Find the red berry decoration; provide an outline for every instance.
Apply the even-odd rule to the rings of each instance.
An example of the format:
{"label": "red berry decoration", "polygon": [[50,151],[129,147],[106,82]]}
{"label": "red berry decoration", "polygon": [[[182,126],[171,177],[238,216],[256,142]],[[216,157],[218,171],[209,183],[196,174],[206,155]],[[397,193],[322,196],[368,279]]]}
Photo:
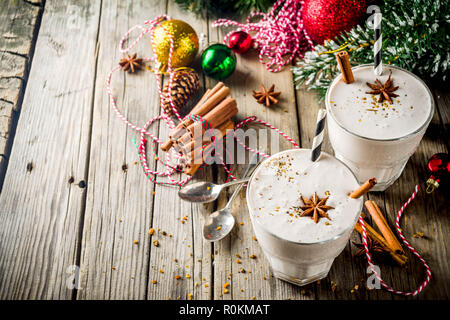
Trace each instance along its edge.
{"label": "red berry decoration", "polygon": [[235,53],[242,54],[248,51],[252,44],[252,40],[251,36],[247,33],[243,31],[236,31],[231,34],[228,39],[228,47],[234,51]]}
{"label": "red berry decoration", "polygon": [[433,192],[437,187],[438,189],[441,180],[448,175],[450,171],[450,167],[449,158],[448,154],[442,153],[438,153],[429,158],[427,166],[430,173],[430,177],[427,181],[427,187],[426,192],[429,193]]}
{"label": "red berry decoration", "polygon": [[348,31],[358,23],[359,23],[365,13],[367,6],[367,0],[304,0],[302,15],[304,28],[307,34],[317,43],[322,44],[325,40],[334,38],[344,31]]}

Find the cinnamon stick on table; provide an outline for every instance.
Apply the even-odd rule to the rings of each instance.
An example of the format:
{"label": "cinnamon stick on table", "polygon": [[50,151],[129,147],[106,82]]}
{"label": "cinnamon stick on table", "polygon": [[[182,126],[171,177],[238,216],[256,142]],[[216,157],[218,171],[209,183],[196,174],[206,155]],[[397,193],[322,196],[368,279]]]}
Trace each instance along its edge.
{"label": "cinnamon stick on table", "polygon": [[349,196],[352,198],[356,199],[359,198],[370,191],[376,184],[377,182],[375,178],[371,178],[362,185],[357,189],[352,192]]}
{"label": "cinnamon stick on table", "polygon": [[350,63],[349,56],[347,51],[341,51],[336,54],[336,58],[340,69],[342,74],[342,78],[345,83],[349,84],[354,82],[354,78]]}
{"label": "cinnamon stick on table", "polygon": [[365,202],[365,206],[370,214],[373,220],[378,227],[381,233],[392,250],[399,254],[405,254],[405,253],[400,243],[393,232],[389,226],[380,209],[377,204],[373,201],[368,200]]}
{"label": "cinnamon stick on table", "polygon": [[[400,266],[404,266],[408,260],[406,256],[397,253],[393,250],[392,249],[383,237],[374,230],[371,226],[366,223],[365,224],[367,235],[369,237],[373,240],[378,242],[391,256]],[[360,223],[358,221],[354,227],[357,232],[359,232],[362,236],[363,234],[362,227]]]}

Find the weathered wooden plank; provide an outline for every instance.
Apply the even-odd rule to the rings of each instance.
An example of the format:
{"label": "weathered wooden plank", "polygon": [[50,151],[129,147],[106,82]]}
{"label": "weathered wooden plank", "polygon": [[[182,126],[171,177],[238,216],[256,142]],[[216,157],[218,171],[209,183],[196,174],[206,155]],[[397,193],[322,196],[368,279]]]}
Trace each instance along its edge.
{"label": "weathered wooden plank", "polygon": [[[266,259],[257,241],[253,240],[254,235],[246,204],[245,192],[241,192],[242,197],[237,198],[232,206],[232,211],[237,221],[237,225],[230,236],[221,241],[214,244],[215,259],[214,268],[214,278],[215,282],[214,299],[310,299],[314,297],[310,288],[301,288],[271,277],[272,272]],[[238,55],[238,62],[236,72],[224,82],[230,86],[231,94],[237,101],[239,109],[238,119],[253,115],[272,124],[285,132],[291,137],[298,142],[299,136],[295,98],[295,94],[292,81],[292,75],[289,68],[280,73],[270,73],[260,63],[255,52],[242,55]],[[268,108],[257,103],[251,95],[252,90],[258,90],[261,84],[268,86],[275,83],[277,91],[282,91],[279,104]],[[225,33],[221,30],[210,29],[210,42],[221,41]],[[280,149],[284,150],[293,147],[289,143],[280,137]],[[224,206],[229,194],[234,190],[230,189],[227,194],[224,193],[219,202],[219,207]],[[237,176],[241,176],[245,165],[238,165],[235,171]],[[229,293],[223,295],[223,287],[226,282],[230,283]],[[249,258],[251,254],[256,255],[256,259]],[[220,169],[222,180],[224,175]]]}
{"label": "weathered wooden plank", "polygon": [[[27,58],[6,51],[2,52],[0,51],[0,129],[0,155],[7,157],[9,152],[9,139],[14,112],[17,108],[22,84],[26,74],[27,62]],[[4,177],[3,173],[5,168],[0,162],[0,186]]]}
{"label": "weathered wooden plank", "polygon": [[6,150],[10,128],[11,128],[12,115],[13,111],[13,103],[2,100],[0,100],[0,150]]}
{"label": "weathered wooden plank", "polygon": [[[319,98],[317,94],[313,91],[308,91],[306,87],[302,86],[301,88],[296,91],[296,101],[299,115],[300,135],[300,142],[302,148],[311,148],[315,130],[317,115],[319,108],[325,108],[324,102],[319,103]],[[332,154],[332,148],[328,138],[327,128],[325,128],[325,135],[322,147],[322,150],[328,153]]]}
{"label": "weathered wooden plank", "polygon": [[24,79],[12,77],[3,77],[5,78],[0,78],[0,99],[4,101],[11,102],[17,109],[17,103],[21,94],[21,91],[23,80]]}
{"label": "weathered wooden plank", "polygon": [[[26,73],[27,59],[19,55],[13,53],[7,52],[1,52],[1,58],[0,63],[1,71],[1,75],[3,79],[14,78],[18,78],[23,79]],[[9,94],[5,93],[4,98]],[[10,102],[15,102],[14,100]]]}
{"label": "weathered wooden plank", "polygon": [[443,141],[449,149],[449,138],[448,140],[450,129],[450,96],[449,91],[442,87],[437,89],[433,90],[434,94],[434,98],[437,106],[436,110],[444,128],[444,134],[447,138]]}
{"label": "weathered wooden plank", "polygon": [[[203,240],[201,228],[205,214],[213,211],[214,203],[205,205],[190,204],[181,200],[177,194],[179,188],[157,185],[155,189],[154,212],[152,224],[154,228],[172,235],[171,237],[165,236],[160,232],[156,232],[154,238],[161,242],[159,247],[152,246],[150,261],[149,278],[149,299],[189,299],[188,295],[192,294],[192,299],[210,299],[212,294],[211,263],[211,244]],[[171,0],[168,5],[168,15],[175,19],[180,19],[190,24],[195,30],[198,35],[207,34],[207,22],[196,17],[191,13],[183,11]],[[212,180],[212,168],[208,167],[197,172],[194,180]],[[162,121],[158,136],[167,137],[168,133],[168,127]],[[194,63],[195,69],[200,70],[198,60]],[[165,157],[164,153],[159,150],[159,154],[161,158]],[[159,163],[158,170],[165,170]],[[157,284],[152,284],[153,280],[157,280]],[[174,278],[180,276],[179,280]],[[183,221],[183,217],[188,218]]]}
{"label": "weathered wooden plank", "polygon": [[[48,0],[43,18],[26,92],[8,167],[0,199],[2,206],[0,213],[1,224],[0,229],[0,297],[7,299],[71,299],[72,291],[67,285],[70,275],[67,270],[76,263],[76,256],[85,190],[84,185],[90,128],[90,114],[93,92],[96,40],[99,21],[100,5],[86,1],[73,1],[62,3],[58,1]],[[79,14],[68,19],[67,6],[79,9]],[[74,183],[67,182],[72,176]]]}
{"label": "weathered wooden plank", "polygon": [[2,101],[0,124],[0,191],[1,188],[10,147],[10,134],[13,123],[14,113],[19,107],[19,100],[22,95],[22,87],[25,79],[31,53],[32,42],[35,32],[36,23],[40,14],[40,8],[32,5],[23,1],[17,1],[9,0],[0,2],[0,101]]}
{"label": "weathered wooden plank", "polygon": [[[119,40],[126,31],[137,24],[141,24],[156,13],[165,13],[166,2],[141,0],[132,2],[114,1],[103,1],[102,12],[98,41],[98,63],[93,114],[92,140],[89,164],[88,189],[83,234],[80,266],[81,274],[81,288],[77,293],[77,299],[144,299],[147,294],[147,272],[149,265],[150,237],[148,233],[151,225],[153,202],[153,184],[147,180],[137,162],[139,157],[131,138],[139,139],[139,134],[125,125],[116,115],[112,108],[105,90],[105,78],[109,71],[116,65],[122,56],[118,49]],[[159,112],[159,99],[154,75],[145,69],[136,73],[117,71],[112,77],[112,89],[117,101],[118,107],[131,122],[140,126]],[[142,57],[151,55],[151,49],[145,37],[132,51]],[[137,30],[129,39],[129,44],[140,34]],[[154,158],[149,157],[149,168],[154,169]],[[153,134],[157,134],[157,125],[149,129]]]}

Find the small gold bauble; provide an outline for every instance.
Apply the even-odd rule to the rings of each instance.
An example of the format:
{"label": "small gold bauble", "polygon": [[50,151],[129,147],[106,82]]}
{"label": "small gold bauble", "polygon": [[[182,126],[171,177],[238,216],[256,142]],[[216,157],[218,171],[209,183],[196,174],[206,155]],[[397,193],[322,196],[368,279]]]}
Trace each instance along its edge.
{"label": "small gold bauble", "polygon": [[199,49],[199,43],[197,35],[193,28],[188,24],[180,20],[168,20],[163,22],[154,29],[153,36],[153,43],[156,53],[158,61],[161,63],[160,70],[165,71],[167,67],[170,48],[170,37],[167,32],[172,36],[174,46],[171,64],[172,68],[185,67],[193,61]]}

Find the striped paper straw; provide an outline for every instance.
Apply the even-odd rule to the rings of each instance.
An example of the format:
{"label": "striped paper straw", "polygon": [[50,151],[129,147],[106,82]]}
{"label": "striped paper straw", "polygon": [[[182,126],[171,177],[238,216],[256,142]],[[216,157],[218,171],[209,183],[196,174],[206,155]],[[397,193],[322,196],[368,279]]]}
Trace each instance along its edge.
{"label": "striped paper straw", "polygon": [[382,14],[380,13],[375,13],[374,16],[374,67],[374,71],[376,75],[380,76],[382,73],[382,63],[381,59],[382,43],[382,32],[381,28]]}
{"label": "striped paper straw", "polygon": [[321,153],[321,149],[323,140],[325,123],[326,117],[326,110],[324,109],[319,109],[317,120],[315,135],[313,141],[311,156],[311,161],[315,162],[319,157]]}

